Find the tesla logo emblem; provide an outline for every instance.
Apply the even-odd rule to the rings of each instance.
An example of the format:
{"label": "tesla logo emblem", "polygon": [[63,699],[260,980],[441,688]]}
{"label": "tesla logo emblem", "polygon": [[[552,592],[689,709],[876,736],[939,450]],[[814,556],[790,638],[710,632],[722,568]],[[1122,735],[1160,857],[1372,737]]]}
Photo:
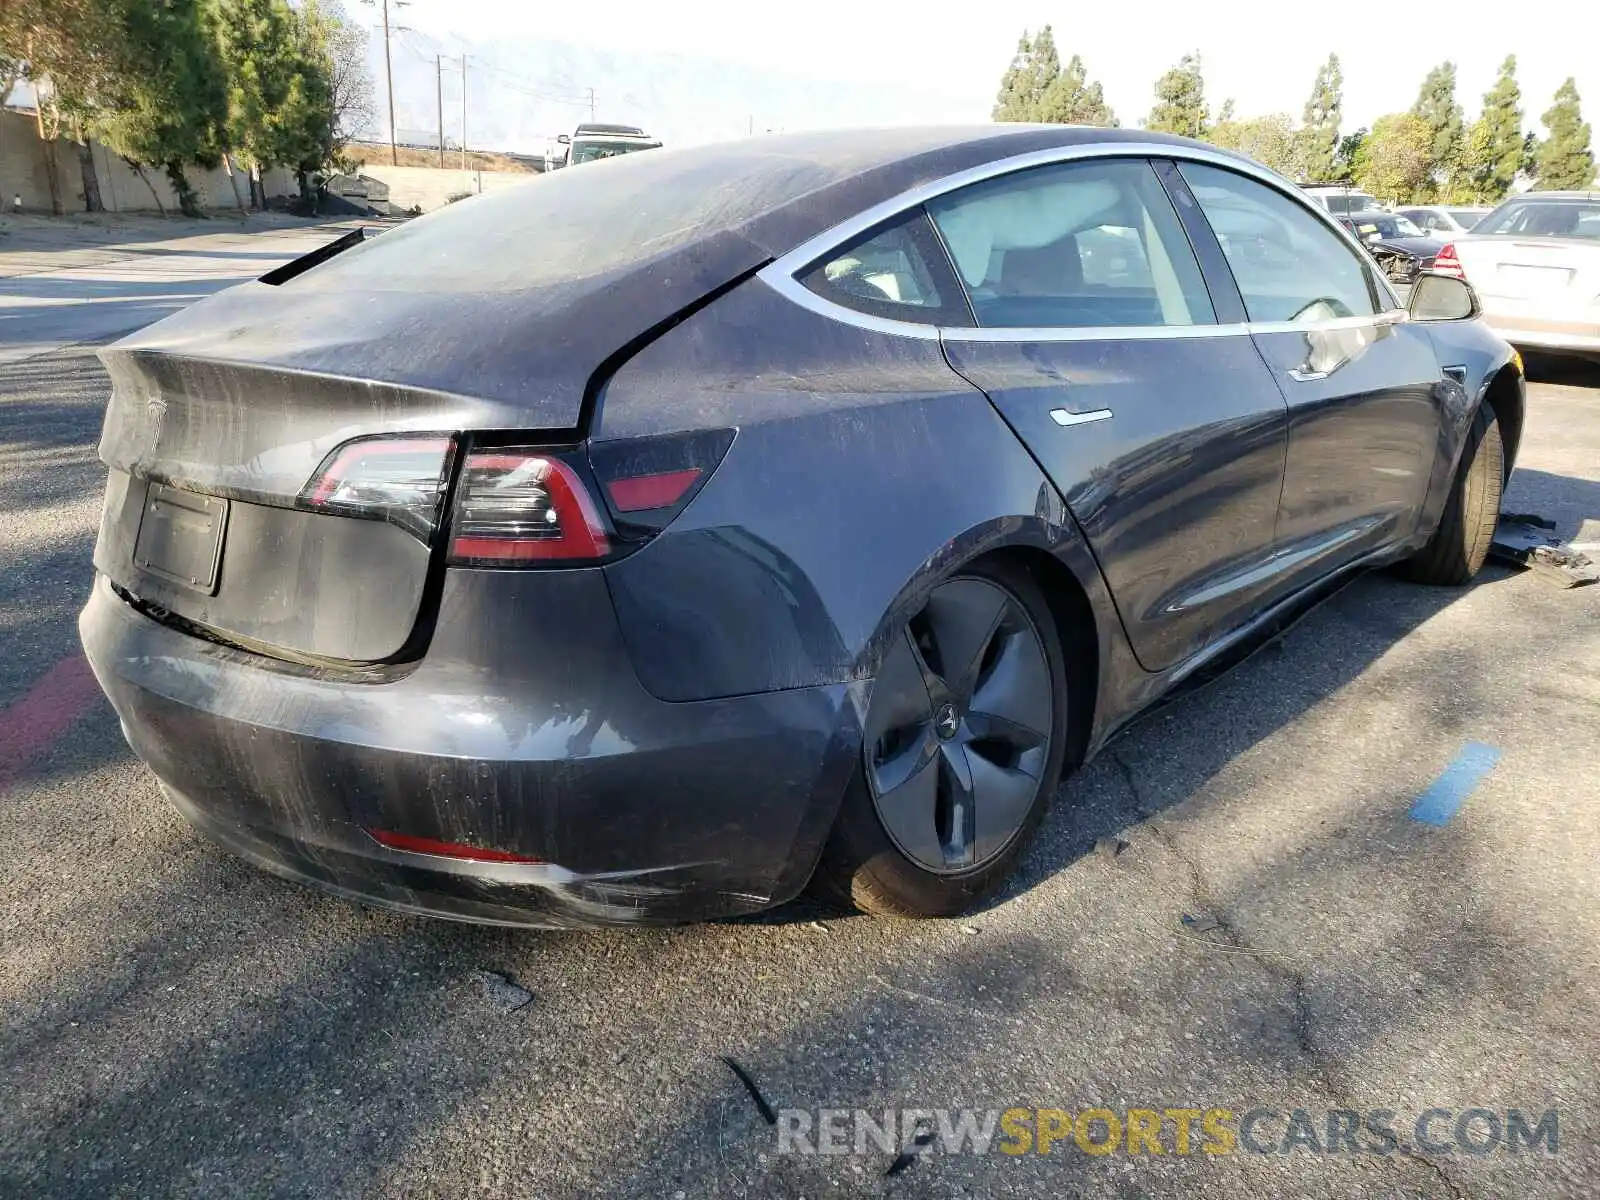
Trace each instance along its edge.
{"label": "tesla logo emblem", "polygon": [[150,420],[150,443],[152,447],[159,441],[163,420],[167,407],[166,401],[159,396],[148,399],[146,407]]}
{"label": "tesla logo emblem", "polygon": [[954,704],[946,703],[939,708],[935,715],[935,727],[939,738],[947,740],[955,736],[959,727],[959,716]]}

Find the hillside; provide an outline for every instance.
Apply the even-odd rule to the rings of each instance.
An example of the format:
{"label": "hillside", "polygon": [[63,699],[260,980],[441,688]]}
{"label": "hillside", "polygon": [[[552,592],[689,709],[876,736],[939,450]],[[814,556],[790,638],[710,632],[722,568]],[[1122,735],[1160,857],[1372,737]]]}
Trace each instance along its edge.
{"label": "hillside", "polygon": [[[533,173],[533,169],[525,162],[497,152],[468,150],[465,169],[485,171]],[[389,165],[392,159],[388,143],[354,142],[346,146],[345,155],[358,164]],[[432,168],[440,165],[437,151],[402,146],[396,148],[399,166]],[[449,169],[460,169],[462,165],[460,151],[446,148],[443,166]]]}

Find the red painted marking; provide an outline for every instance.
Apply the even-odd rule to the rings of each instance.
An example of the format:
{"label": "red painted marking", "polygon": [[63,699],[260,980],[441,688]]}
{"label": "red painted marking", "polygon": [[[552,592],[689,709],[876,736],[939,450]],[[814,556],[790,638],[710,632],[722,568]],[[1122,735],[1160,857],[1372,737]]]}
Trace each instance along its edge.
{"label": "red painted marking", "polygon": [[25,695],[0,712],[0,792],[5,791],[30,761],[52,745],[101,698],[101,690],[84,656],[80,652],[63,659],[48,670]]}

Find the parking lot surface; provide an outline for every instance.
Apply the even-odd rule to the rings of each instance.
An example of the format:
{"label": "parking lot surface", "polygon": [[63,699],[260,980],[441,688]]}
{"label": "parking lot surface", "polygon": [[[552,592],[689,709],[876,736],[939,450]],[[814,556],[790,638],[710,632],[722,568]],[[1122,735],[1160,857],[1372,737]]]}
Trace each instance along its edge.
{"label": "parking lot surface", "polygon": [[[756,920],[657,931],[564,933],[455,926],[366,909],[261,874],[193,836],[125,745],[78,652],[74,619],[86,596],[103,474],[94,452],[107,384],[86,340],[111,334],[95,303],[165,304],[263,269],[330,234],[276,230],[209,247],[193,246],[0,279],[0,1003],[0,1194],[22,1196],[1153,1196],[1588,1197],[1599,1193],[1600,965],[1600,587],[1567,590],[1497,565],[1459,592],[1365,576],[1221,681],[1148,717],[1064,786],[1019,879],[995,904],[958,921],[914,923],[837,916],[801,902]],[[1258,1112],[1251,1137],[1182,1147],[1170,1115],[1154,1150],[1109,1142],[1104,1118],[1050,1146],[902,1156],[867,1137],[860,1153],[803,1153],[778,1137],[846,1110],[1026,1109],[1030,1130],[1097,1108],[1124,1122],[1130,1109]],[[1549,516],[1572,541],[1600,544],[1600,371],[1534,362],[1526,437],[1506,509]],[[1363,1114],[1360,1150],[1329,1134],[1329,1110]],[[1509,1110],[1553,1136],[1512,1151]],[[1389,1112],[1397,1145],[1379,1154],[1365,1118]],[[724,1058],[738,1062],[781,1123],[772,1127]]]}

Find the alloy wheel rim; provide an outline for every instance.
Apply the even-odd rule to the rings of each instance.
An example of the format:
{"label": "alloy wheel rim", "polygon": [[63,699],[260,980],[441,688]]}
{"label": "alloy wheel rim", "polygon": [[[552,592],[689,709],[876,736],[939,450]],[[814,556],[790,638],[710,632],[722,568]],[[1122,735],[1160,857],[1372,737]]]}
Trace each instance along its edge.
{"label": "alloy wheel rim", "polygon": [[1034,806],[1049,757],[1055,714],[1049,663],[1040,634],[1022,604],[1005,588],[982,578],[957,578],[936,587],[924,608],[906,624],[887,650],[869,704],[864,741],[865,772],[880,820],[895,845],[919,867],[939,875],[975,870],[1002,854],[1020,832]]}

